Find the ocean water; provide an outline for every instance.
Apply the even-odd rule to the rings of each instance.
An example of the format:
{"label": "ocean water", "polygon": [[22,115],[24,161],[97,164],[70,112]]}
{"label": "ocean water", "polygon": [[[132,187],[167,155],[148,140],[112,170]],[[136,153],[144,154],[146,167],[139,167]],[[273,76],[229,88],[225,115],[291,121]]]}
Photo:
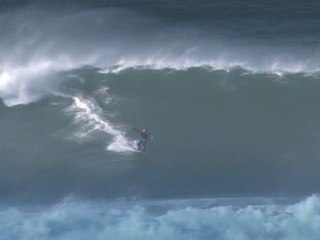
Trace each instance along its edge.
{"label": "ocean water", "polygon": [[[42,239],[46,240],[81,239],[188,239],[244,240],[318,240],[320,235],[319,169],[320,165],[320,64],[319,1],[273,1],[193,0],[125,1],[116,0],[74,1],[53,1],[10,0],[0,2],[0,136],[0,239]],[[149,128],[150,136],[145,154],[137,152],[136,144],[139,137],[132,128]]]}

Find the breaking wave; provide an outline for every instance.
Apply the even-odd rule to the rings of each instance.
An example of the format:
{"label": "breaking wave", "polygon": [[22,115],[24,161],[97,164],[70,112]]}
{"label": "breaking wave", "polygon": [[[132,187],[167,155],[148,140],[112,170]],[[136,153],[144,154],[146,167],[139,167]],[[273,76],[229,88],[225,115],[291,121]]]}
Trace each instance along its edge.
{"label": "breaking wave", "polygon": [[[214,199],[200,200],[194,201],[184,199],[182,203],[178,200],[146,202],[119,202],[103,203],[81,202],[70,199],[64,201],[51,207],[42,209],[32,209],[2,208],[0,214],[0,228],[2,240],[32,238],[32,239],[69,240],[75,239],[79,240],[91,238],[96,239],[182,239],[208,239],[231,240],[235,239],[252,240],[256,239],[267,240],[305,239],[314,240],[318,239],[320,232],[320,201],[318,196],[312,196],[296,204],[263,203],[244,206],[238,205],[241,199],[235,199],[222,203]],[[183,207],[183,203],[188,203],[189,207]]]}
{"label": "breaking wave", "polygon": [[0,58],[0,95],[6,105],[26,104],[37,100],[50,92],[59,82],[55,74],[89,65],[103,69],[102,72],[115,72],[123,69],[140,67],[154,69],[162,69],[167,68],[180,70],[196,67],[208,67],[214,70],[229,70],[235,68],[241,68],[251,72],[265,72],[277,74],[290,73],[315,73],[319,71],[320,64],[317,50],[306,45],[298,46],[282,43],[276,43],[268,45],[253,39],[248,45],[242,38],[232,40],[223,35],[220,29],[208,32],[204,29],[199,29],[191,24],[177,23],[168,24],[153,16],[145,16],[132,11],[118,8],[91,9],[87,10],[54,12],[30,7],[24,7],[8,12],[4,12],[0,18],[0,26],[3,38],[0,43],[0,47],[3,51]]}

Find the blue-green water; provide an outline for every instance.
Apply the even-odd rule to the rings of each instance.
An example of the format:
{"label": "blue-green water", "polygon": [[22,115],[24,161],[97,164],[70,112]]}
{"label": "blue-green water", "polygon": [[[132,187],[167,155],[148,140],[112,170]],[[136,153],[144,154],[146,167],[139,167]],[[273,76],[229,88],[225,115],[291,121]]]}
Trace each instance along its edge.
{"label": "blue-green water", "polygon": [[[0,95],[2,102],[0,108],[1,143],[0,148],[0,239],[240,239],[317,239],[320,233],[319,216],[319,170],[320,165],[319,56],[319,2],[312,1],[106,1],[5,1],[0,4]],[[136,153],[137,133],[130,128],[149,128],[150,136],[146,153]]]}

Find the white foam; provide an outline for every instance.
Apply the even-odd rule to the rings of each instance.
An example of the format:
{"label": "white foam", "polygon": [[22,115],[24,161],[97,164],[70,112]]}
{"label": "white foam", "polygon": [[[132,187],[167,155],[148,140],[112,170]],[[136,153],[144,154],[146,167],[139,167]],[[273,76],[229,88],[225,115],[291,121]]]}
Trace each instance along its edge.
{"label": "white foam", "polygon": [[101,116],[103,111],[93,100],[85,99],[82,97],[78,96],[76,97],[72,97],[74,102],[69,110],[76,114],[76,121],[81,124],[81,129],[77,136],[83,138],[84,138],[97,131],[105,133],[112,137],[111,143],[107,146],[107,150],[118,152],[130,152],[135,151],[134,142],[127,139],[124,132],[114,126],[106,119]]}
{"label": "white foam", "polygon": [[[70,199],[48,208],[33,210],[21,210],[13,208],[1,208],[0,213],[0,224],[1,240],[18,239],[80,240],[95,239],[126,239],[130,240],[139,239],[146,239],[205,240],[209,239],[230,240],[305,240],[318,240],[320,235],[320,199],[315,195],[302,202],[290,205],[280,204],[272,204],[250,205],[238,207],[235,200],[235,205],[223,205],[207,208],[201,206],[197,207],[191,202],[189,207],[179,206],[172,207],[166,203],[162,205],[161,201],[153,202],[115,202],[103,203],[78,201]],[[156,209],[155,213],[152,209]]]}
{"label": "white foam", "polygon": [[20,104],[27,104],[38,100],[39,99],[55,90],[59,83],[59,79],[53,79],[54,73],[61,71],[71,66],[64,62],[59,62],[58,64],[53,61],[40,60],[38,61],[29,63],[28,65],[17,66],[9,65],[5,65],[1,67],[0,72],[0,95],[4,101],[7,106],[12,106]]}
{"label": "white foam", "polygon": [[27,78],[23,79],[26,81],[22,81],[23,77],[22,78],[24,72],[22,69],[14,71],[10,70],[5,70],[1,73],[0,74],[0,95],[4,101],[4,102],[7,106],[11,106],[19,104],[27,104],[34,101],[38,100],[43,94],[44,93],[38,94],[40,95],[32,94],[32,90],[30,82],[28,82]]}
{"label": "white foam", "polygon": [[281,76],[285,74],[307,73],[310,74],[320,72],[320,67],[310,64],[304,60],[297,59],[289,61],[280,58],[271,57],[269,60],[266,56],[263,63],[259,64],[248,56],[244,56],[241,58],[235,53],[228,56],[212,56],[209,58],[198,56],[193,56],[191,55],[187,57],[182,56],[178,57],[166,56],[154,57],[146,56],[142,57],[136,56],[136,58],[128,57],[121,59],[109,66],[108,66],[99,71],[104,74],[117,73],[130,68],[159,70],[163,69],[186,70],[190,68],[201,67],[205,67],[214,70],[222,70],[229,71],[236,68],[241,68],[253,73],[269,73]]}

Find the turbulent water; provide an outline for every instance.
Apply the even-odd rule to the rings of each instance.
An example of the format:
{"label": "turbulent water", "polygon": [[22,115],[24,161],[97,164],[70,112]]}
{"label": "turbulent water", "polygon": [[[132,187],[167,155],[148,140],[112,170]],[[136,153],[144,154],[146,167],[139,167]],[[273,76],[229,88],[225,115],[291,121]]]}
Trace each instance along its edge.
{"label": "turbulent water", "polygon": [[[174,1],[116,1],[19,1],[1,1],[0,8],[0,128],[0,239],[78,239],[162,239],[273,240],[317,240],[320,235],[320,177],[319,173],[320,163],[320,32],[319,1],[234,1],[230,0]],[[132,128],[149,128],[150,136],[145,153],[137,152],[136,146],[139,136]]]}

